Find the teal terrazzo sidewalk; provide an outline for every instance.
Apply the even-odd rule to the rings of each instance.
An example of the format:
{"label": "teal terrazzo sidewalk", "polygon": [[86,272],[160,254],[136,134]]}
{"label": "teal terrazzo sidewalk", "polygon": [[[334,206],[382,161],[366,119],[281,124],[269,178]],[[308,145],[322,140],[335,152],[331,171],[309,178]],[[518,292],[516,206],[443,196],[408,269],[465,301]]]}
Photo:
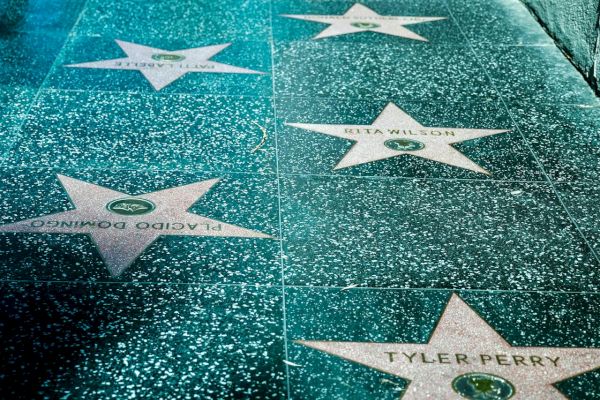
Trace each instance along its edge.
{"label": "teal terrazzo sidewalk", "polygon": [[0,31],[0,318],[0,399],[303,399],[600,400],[600,240],[597,205],[600,198],[600,103],[587,84],[518,0],[298,0],[28,0],[23,20]]}

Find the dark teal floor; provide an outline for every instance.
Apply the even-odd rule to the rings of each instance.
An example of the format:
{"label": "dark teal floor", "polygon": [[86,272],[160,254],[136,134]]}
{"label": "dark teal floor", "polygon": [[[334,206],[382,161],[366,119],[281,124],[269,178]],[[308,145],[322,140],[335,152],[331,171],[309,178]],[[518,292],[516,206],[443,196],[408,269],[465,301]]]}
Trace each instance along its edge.
{"label": "dark teal floor", "polygon": [[[600,103],[584,80],[517,0],[363,0],[361,4],[383,16],[445,18],[406,25],[403,36],[371,31],[391,27],[389,19],[359,14],[365,20],[351,26],[343,15],[356,3],[344,0],[29,0],[25,19],[0,34],[0,393],[0,399],[381,399],[508,400],[600,399],[600,322]],[[390,119],[405,133],[375,132]],[[326,29],[355,29],[354,33],[317,38]],[[316,15],[333,16],[334,25],[306,20]]]}

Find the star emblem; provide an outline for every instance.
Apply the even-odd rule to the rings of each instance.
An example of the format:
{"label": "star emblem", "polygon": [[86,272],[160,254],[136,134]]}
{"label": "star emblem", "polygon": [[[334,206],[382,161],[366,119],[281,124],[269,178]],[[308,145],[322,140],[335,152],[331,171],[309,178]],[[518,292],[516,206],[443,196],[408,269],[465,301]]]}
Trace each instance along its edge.
{"label": "star emblem", "polygon": [[377,32],[384,34],[426,42],[427,39],[409,30],[404,26],[447,19],[447,17],[422,17],[400,16],[386,16],[380,15],[366,6],[357,3],[350,8],[344,15],[283,15],[281,16],[291,18],[328,24],[331,25],[312,39],[318,39],[349,34],[366,31]]}
{"label": "star emblem", "polygon": [[0,226],[0,232],[19,232],[77,234],[85,234],[90,235],[112,276],[116,277],[122,274],[137,257],[161,235],[191,236],[262,238],[273,238],[269,235],[204,217],[187,211],[196,201],[210,190],[220,179],[213,179],[135,196],[120,192],[62,175],[58,175],[59,180],[73,203],[75,209]]}
{"label": "star emblem", "polygon": [[65,67],[80,68],[126,70],[139,70],[157,91],[162,89],[186,74],[194,72],[201,73],[225,73],[248,74],[263,74],[265,73],[211,61],[211,58],[231,45],[231,43],[172,51],[116,40],[116,42],[126,54],[127,57],[115,59],[67,65]]}
{"label": "star emblem", "polygon": [[297,343],[397,376],[410,381],[402,400],[414,400],[429,399],[452,400],[461,398],[485,400],[526,400],[535,399],[552,400],[567,399],[553,384],[600,367],[600,349],[532,347],[513,347],[504,339],[461,299],[454,293],[427,344],[301,341]]}
{"label": "star emblem", "polygon": [[397,156],[406,154],[489,175],[488,171],[478,165],[454,148],[452,144],[506,132],[510,130],[446,128],[424,127],[394,104],[390,102],[371,125],[338,125],[294,123],[286,123],[286,125],[353,141],[355,143],[336,166],[335,170],[386,159]]}

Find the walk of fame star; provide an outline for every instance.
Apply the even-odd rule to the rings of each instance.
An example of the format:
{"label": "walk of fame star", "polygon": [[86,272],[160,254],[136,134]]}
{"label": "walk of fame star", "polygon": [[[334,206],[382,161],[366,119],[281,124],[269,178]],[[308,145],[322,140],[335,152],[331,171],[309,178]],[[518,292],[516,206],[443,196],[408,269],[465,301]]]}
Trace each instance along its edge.
{"label": "walk of fame star", "polygon": [[501,133],[508,132],[508,130],[473,129],[451,128],[440,128],[424,127],[394,104],[390,102],[371,125],[341,125],[290,123],[286,125],[354,141],[355,143],[336,166],[335,170],[372,162],[406,154],[489,175],[488,171],[478,165],[454,148],[452,144]]}
{"label": "walk of fame star", "polygon": [[272,238],[269,235],[204,217],[187,211],[197,200],[208,192],[220,179],[212,179],[136,196],[131,195],[65,176],[57,175],[76,209],[0,226],[0,232],[28,232],[43,233],[88,234],[94,241],[112,276],[120,276],[138,256],[161,235],[225,237]]}
{"label": "walk of fame star", "polygon": [[123,58],[67,65],[65,67],[100,69],[131,70],[139,70],[155,89],[159,91],[184,75],[191,72],[206,73],[260,74],[265,73],[211,61],[209,59],[231,45],[231,43],[173,51],[150,47],[124,41],[116,40],[116,42],[128,56]]}
{"label": "walk of fame star", "polygon": [[366,6],[357,3],[350,8],[344,15],[281,15],[285,17],[328,24],[331,25],[312,39],[317,39],[356,33],[366,31],[377,32],[394,36],[422,41],[427,41],[427,39],[407,29],[404,25],[411,25],[447,19],[446,17],[420,17],[398,16],[384,16],[380,15]]}
{"label": "walk of fame star", "polygon": [[410,382],[401,400],[418,400],[425,399],[456,400],[460,398],[479,400],[552,400],[567,399],[553,384],[600,367],[600,349],[535,347],[513,347],[491,327],[457,295],[452,296],[427,344],[307,341],[302,340],[297,343],[406,379]]}

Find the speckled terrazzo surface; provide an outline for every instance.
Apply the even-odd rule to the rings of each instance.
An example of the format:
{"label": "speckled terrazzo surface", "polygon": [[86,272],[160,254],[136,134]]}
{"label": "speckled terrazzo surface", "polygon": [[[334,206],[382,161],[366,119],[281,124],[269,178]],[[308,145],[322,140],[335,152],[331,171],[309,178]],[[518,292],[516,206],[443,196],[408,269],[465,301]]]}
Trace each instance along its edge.
{"label": "speckled terrazzo surface", "polygon": [[600,122],[600,102],[518,0],[228,0],[28,0],[23,20],[0,33],[0,399],[297,399],[600,400]]}

